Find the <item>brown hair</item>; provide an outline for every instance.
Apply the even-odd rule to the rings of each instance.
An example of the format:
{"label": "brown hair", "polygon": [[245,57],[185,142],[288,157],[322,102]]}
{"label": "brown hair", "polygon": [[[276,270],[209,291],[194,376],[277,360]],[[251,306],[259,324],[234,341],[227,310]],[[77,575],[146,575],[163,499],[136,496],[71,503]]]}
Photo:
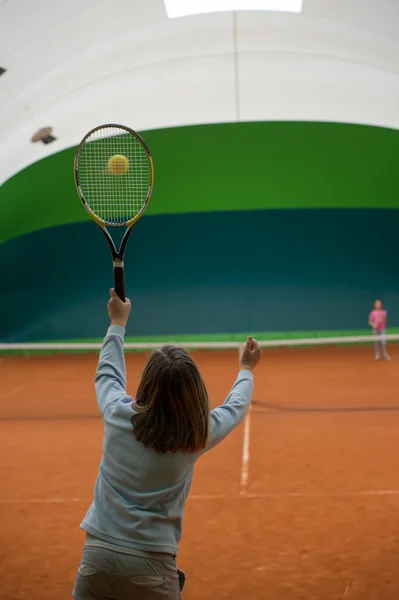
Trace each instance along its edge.
{"label": "brown hair", "polygon": [[167,345],[152,354],[144,368],[134,404],[134,408],[137,412],[131,419],[136,439],[142,442],[144,446],[153,448],[157,453],[163,454],[169,452],[175,453],[179,451],[193,453],[205,448],[208,436],[209,424],[209,402],[206,388],[195,362],[184,349],[171,345]]}

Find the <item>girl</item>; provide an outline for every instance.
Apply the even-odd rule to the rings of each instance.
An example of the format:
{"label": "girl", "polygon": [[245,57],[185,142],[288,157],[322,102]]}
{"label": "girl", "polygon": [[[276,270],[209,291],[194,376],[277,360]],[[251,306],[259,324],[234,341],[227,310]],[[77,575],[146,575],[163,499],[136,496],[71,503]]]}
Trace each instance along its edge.
{"label": "girl", "polygon": [[374,307],[369,316],[369,324],[373,331],[373,333],[377,338],[374,345],[375,349],[375,359],[378,360],[380,359],[380,346],[382,349],[385,360],[390,360],[390,356],[388,354],[386,350],[386,341],[385,332],[387,320],[387,312],[388,311],[384,310],[382,302],[379,300],[375,300]]}
{"label": "girl", "polygon": [[206,388],[196,365],[185,350],[169,345],[153,353],[145,366],[135,400],[127,395],[125,384],[125,365],[123,349],[124,333],[131,307],[128,299],[123,303],[111,289],[108,311],[111,322],[101,350],[95,381],[97,400],[104,424],[103,454],[94,491],[94,500],[80,526],[87,534],[72,596],[77,600],[179,600],[185,576],[176,566],[176,557],[181,536],[185,503],[190,489],[195,462],[205,452],[213,448],[244,420],[250,404],[254,386],[252,371],[260,360],[261,351],[258,343],[249,336],[241,361],[239,374],[224,404],[210,412]]}

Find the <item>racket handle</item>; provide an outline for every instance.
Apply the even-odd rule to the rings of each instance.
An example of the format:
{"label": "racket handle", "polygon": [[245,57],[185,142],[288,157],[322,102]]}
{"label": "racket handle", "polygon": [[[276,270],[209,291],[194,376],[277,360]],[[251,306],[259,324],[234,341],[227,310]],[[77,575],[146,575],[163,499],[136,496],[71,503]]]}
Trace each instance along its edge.
{"label": "racket handle", "polygon": [[124,271],[123,262],[119,260],[114,260],[114,288],[116,293],[123,302],[125,301],[125,292]]}

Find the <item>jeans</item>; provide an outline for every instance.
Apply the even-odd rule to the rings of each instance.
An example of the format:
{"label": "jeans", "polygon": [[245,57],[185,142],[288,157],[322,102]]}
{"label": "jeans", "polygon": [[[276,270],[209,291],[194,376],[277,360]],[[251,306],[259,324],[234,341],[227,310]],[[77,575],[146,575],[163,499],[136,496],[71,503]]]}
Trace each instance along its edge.
{"label": "jeans", "polygon": [[137,554],[126,554],[106,548],[89,546],[85,545],[75,581],[75,586],[72,594],[75,600],[180,600],[185,578],[184,574],[178,570],[174,556],[166,554],[155,554],[137,552]]}
{"label": "jeans", "polygon": [[386,334],[385,330],[379,330],[381,331],[374,330],[373,332],[377,339],[376,340],[374,344],[375,352],[376,356],[379,357],[380,355],[380,346],[382,349],[383,355],[385,356],[387,355],[386,344]]}

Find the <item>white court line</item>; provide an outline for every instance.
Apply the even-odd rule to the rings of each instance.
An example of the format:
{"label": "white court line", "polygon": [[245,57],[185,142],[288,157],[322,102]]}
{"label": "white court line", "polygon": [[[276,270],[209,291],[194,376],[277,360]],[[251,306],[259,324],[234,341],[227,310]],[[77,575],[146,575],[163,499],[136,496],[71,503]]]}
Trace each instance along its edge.
{"label": "white court line", "polygon": [[347,581],[343,596],[342,595],[342,599],[347,597],[350,591],[352,586],[352,582],[351,581]]}
{"label": "white court line", "polygon": [[[243,496],[247,493],[249,477],[250,453],[250,420],[251,404],[250,404],[247,415],[244,422],[244,429],[243,442],[241,463],[240,484],[240,495]],[[241,366],[241,359],[245,346],[240,344],[239,351],[239,369]]]}
{"label": "white court line", "polygon": [[[221,494],[189,495],[188,501],[208,501],[245,500],[274,499],[278,498],[285,499],[293,498],[304,499],[318,498],[323,499],[357,497],[380,497],[399,496],[399,489],[386,490],[367,490],[355,492],[313,492],[275,492],[254,494],[236,495]],[[62,504],[85,503],[91,503],[93,498],[82,498],[76,497],[74,498],[38,498],[16,499],[0,499],[0,505],[40,504]]]}
{"label": "white court line", "polygon": [[244,435],[243,440],[242,459],[241,464],[240,487],[240,494],[241,496],[245,495],[247,490],[248,484],[249,474],[250,452],[250,408],[249,410],[244,423]]}

